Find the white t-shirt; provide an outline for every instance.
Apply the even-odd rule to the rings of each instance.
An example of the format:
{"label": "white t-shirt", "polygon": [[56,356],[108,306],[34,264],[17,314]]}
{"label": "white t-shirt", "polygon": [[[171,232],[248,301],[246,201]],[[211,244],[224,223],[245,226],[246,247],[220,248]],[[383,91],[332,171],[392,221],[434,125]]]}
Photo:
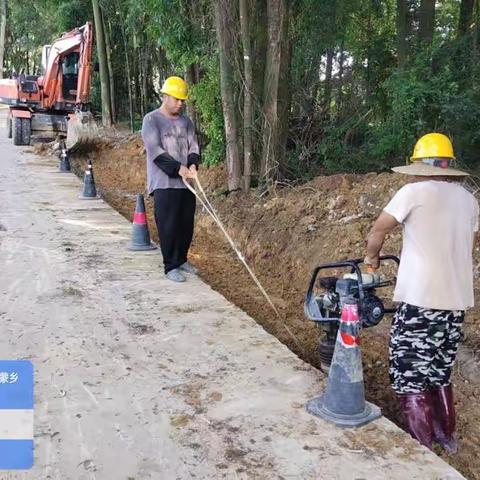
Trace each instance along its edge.
{"label": "white t-shirt", "polygon": [[423,181],[406,185],[398,191],[384,210],[404,226],[402,253],[394,297],[394,301],[406,303],[420,307],[443,310],[464,310],[474,305],[472,255],[474,232],[478,231],[479,206],[475,197],[459,184],[440,181]]}

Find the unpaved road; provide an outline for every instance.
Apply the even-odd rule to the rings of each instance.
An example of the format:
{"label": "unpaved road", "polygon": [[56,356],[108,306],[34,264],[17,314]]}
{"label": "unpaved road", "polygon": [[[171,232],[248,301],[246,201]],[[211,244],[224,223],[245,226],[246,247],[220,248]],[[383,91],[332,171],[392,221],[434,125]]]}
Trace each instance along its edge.
{"label": "unpaved road", "polygon": [[30,472],[0,472],[0,479],[110,480],[173,479],[368,479],[463,479],[450,466],[420,446],[384,418],[356,431],[338,429],[307,414],[303,405],[323,388],[317,371],[298,358],[241,311],[195,277],[182,285],[174,285],[162,277],[159,253],[134,253],[126,251],[131,225],[101,200],[79,200],[80,184],[73,175],[56,173],[56,160],[41,159],[12,146],[6,139],[0,141],[0,203],[3,209],[0,218],[0,318],[1,324],[0,359],[30,359],[35,367],[35,466]]}

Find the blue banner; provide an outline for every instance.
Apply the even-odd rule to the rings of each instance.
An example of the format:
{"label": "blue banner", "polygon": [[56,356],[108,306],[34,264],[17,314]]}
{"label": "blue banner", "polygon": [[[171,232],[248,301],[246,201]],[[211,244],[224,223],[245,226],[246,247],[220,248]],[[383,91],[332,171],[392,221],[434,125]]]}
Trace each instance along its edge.
{"label": "blue banner", "polygon": [[34,444],[33,440],[0,440],[0,470],[9,470],[28,469],[32,468],[34,460]]}
{"label": "blue banner", "polygon": [[21,360],[19,361],[0,361],[0,409],[33,409],[34,400],[33,395],[33,388],[34,376],[33,366],[30,361]]}
{"label": "blue banner", "polygon": [[33,424],[34,390],[34,370],[31,362],[24,360],[14,361],[0,361],[0,470],[28,469],[33,466],[34,456]]}

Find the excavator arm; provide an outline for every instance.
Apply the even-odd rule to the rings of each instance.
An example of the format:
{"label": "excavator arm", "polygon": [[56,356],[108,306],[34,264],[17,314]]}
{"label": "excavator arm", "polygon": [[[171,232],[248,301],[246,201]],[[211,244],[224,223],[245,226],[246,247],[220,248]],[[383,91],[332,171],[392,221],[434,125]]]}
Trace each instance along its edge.
{"label": "excavator arm", "polygon": [[77,92],[77,105],[87,105],[90,101],[90,94],[92,70],[93,35],[92,27],[92,23],[88,23],[80,29],[84,40],[81,46],[79,64],[79,72]]}

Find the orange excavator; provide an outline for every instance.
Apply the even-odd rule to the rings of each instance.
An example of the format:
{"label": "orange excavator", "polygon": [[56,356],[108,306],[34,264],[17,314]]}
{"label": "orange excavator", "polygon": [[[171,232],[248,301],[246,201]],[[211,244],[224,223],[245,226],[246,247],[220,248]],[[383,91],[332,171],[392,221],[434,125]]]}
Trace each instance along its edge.
{"label": "orange excavator", "polygon": [[13,138],[14,145],[29,145],[33,137],[55,137],[65,138],[69,150],[95,134],[96,127],[90,108],[93,38],[92,24],[88,22],[83,26],[66,33],[51,44],[43,47],[42,56],[43,75],[12,74],[12,78],[0,80],[0,102],[8,105],[7,127],[8,137]]}

